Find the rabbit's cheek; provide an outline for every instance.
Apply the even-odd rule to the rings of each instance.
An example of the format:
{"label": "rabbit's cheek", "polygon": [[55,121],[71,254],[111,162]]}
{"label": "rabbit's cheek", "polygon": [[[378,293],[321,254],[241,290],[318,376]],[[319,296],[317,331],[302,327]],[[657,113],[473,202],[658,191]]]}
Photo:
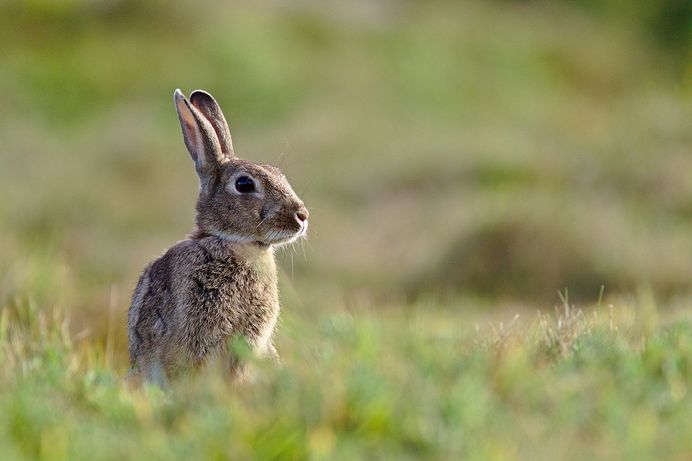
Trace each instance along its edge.
{"label": "rabbit's cheek", "polygon": [[269,221],[274,219],[276,215],[279,208],[279,207],[272,205],[266,205],[262,207],[261,212],[261,219],[265,221]]}

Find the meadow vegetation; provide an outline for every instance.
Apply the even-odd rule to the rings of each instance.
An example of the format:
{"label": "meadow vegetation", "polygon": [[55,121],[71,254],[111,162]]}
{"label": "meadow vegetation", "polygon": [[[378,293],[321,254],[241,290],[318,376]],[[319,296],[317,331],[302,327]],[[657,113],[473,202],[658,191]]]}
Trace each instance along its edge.
{"label": "meadow vegetation", "polygon": [[[466,1],[312,2],[130,1],[9,1],[0,3],[0,459],[686,459],[692,451],[692,399],[689,388],[692,371],[692,86],[690,8],[687,1]],[[181,138],[171,99],[174,88],[210,90],[224,107],[239,155],[280,165],[312,211],[309,241],[279,252],[284,313],[277,340],[285,367],[278,369],[259,361],[256,384],[237,389],[212,367],[162,393],[155,389],[127,390],[121,381],[127,368],[125,320],[130,293],[143,266],[191,230],[197,181]]]}

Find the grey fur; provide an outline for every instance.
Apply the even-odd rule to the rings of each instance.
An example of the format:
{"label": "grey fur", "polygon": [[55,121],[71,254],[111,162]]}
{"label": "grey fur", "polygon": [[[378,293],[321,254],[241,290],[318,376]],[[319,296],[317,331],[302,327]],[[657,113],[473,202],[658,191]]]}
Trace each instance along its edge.
{"label": "grey fur", "polygon": [[[142,379],[164,386],[171,379],[212,359],[222,361],[234,377],[243,376],[243,366],[229,349],[229,342],[238,335],[244,338],[256,354],[279,358],[272,340],[280,309],[278,294],[274,247],[292,242],[306,234],[308,212],[278,168],[239,159],[235,156],[227,123],[216,101],[207,92],[195,91],[189,101],[177,89],[174,98],[185,142],[200,179],[200,191],[196,207],[196,227],[188,238],[178,243],[144,269],[134,292],[128,318],[130,378],[138,381]],[[238,193],[233,182],[240,175],[250,176],[257,185],[257,193]]]}

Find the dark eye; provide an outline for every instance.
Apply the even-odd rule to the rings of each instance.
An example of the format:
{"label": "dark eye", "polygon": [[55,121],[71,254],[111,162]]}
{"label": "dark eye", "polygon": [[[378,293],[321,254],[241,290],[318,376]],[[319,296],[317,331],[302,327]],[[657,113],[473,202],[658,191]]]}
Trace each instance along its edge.
{"label": "dark eye", "polygon": [[250,193],[255,192],[255,183],[250,177],[246,176],[241,176],[236,179],[235,183],[235,187],[238,192],[243,193]]}

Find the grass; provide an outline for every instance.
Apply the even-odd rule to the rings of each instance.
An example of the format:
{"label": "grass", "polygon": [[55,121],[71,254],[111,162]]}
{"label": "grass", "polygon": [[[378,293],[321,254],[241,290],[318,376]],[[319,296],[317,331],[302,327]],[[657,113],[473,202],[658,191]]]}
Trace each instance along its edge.
{"label": "grass", "polygon": [[123,382],[124,360],[113,360],[106,345],[70,335],[66,319],[54,311],[40,311],[33,303],[18,303],[3,310],[0,336],[0,450],[6,460],[47,459],[462,459],[496,460],[513,459],[686,459],[692,449],[689,434],[691,429],[692,323],[683,311],[661,320],[655,306],[641,300],[629,305],[594,306],[582,311],[566,303],[552,315],[526,313],[500,321],[489,321],[485,314],[419,306],[404,308],[341,310],[316,317],[288,311],[279,336],[284,365],[281,369],[258,362],[254,385],[235,387],[212,366],[175,384],[166,393],[154,388],[128,390]]}

